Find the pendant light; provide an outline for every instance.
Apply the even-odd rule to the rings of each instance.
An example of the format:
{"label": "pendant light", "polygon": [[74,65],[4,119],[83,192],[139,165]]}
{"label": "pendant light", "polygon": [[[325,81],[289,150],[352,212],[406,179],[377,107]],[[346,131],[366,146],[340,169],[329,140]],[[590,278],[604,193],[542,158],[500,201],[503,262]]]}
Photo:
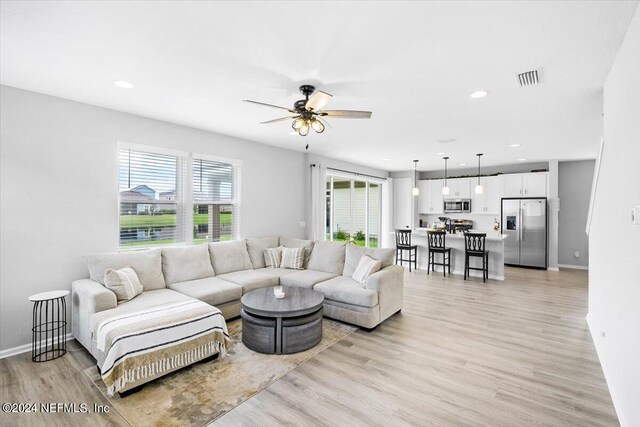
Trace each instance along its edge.
{"label": "pendant light", "polygon": [[475,155],[478,156],[478,173],[477,184],[475,187],[475,193],[478,194],[482,194],[483,192],[483,188],[481,184],[480,183],[480,164],[482,153],[477,154]]}
{"label": "pendant light", "polygon": [[414,164],[414,186],[412,190],[413,197],[414,196],[418,196],[419,194],[419,189],[417,186],[418,177],[417,176],[417,164],[419,160],[413,160]]}
{"label": "pendant light", "polygon": [[446,182],[447,180],[447,162],[449,158],[450,157],[443,157],[444,161],[445,161],[444,176],[444,185],[442,188],[442,194],[444,195],[448,195],[449,193],[449,187],[448,187]]}

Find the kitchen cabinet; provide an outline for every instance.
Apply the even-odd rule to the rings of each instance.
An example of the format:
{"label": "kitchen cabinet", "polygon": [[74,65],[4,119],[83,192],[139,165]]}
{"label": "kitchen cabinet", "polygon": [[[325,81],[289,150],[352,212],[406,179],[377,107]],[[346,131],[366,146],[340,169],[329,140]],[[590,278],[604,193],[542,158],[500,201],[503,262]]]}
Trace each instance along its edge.
{"label": "kitchen cabinet", "polygon": [[507,174],[503,175],[504,184],[503,197],[547,197],[547,172],[536,172],[534,173],[512,174]]}
{"label": "kitchen cabinet", "polygon": [[393,178],[393,223],[394,229],[410,229],[412,221],[412,178]]}
{"label": "kitchen cabinet", "polygon": [[473,178],[456,178],[454,179],[448,179],[447,184],[450,189],[450,193],[444,197],[450,199],[461,199],[470,198],[471,193],[470,189]]}
{"label": "kitchen cabinet", "polygon": [[543,172],[539,172],[537,173],[531,173],[523,174],[523,197],[547,197],[547,173]]}
{"label": "kitchen cabinet", "polygon": [[425,214],[429,212],[429,206],[430,208],[429,202],[430,196],[429,191],[430,193],[429,180],[419,180],[417,186],[419,190],[419,194],[417,202],[418,203],[417,208],[418,208],[417,212],[420,214]]}
{"label": "kitchen cabinet", "polygon": [[442,193],[443,179],[436,179],[434,180],[418,180],[418,187],[420,191],[418,198],[418,214],[443,214],[443,198]]}
{"label": "kitchen cabinet", "polygon": [[481,177],[480,182],[483,187],[483,193],[479,194],[475,194],[475,186],[477,183],[477,177],[474,181],[473,185],[474,191],[472,197],[472,213],[477,214],[485,214],[500,215],[501,201],[503,189],[503,181],[502,176],[491,176],[489,177]]}
{"label": "kitchen cabinet", "polygon": [[503,197],[522,197],[522,174],[507,174],[503,176]]}

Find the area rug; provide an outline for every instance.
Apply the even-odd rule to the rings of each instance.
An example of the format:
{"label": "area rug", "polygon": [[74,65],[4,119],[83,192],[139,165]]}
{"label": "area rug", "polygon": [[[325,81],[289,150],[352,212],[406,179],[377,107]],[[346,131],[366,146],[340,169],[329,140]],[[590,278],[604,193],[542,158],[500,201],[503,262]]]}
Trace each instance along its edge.
{"label": "area rug", "polygon": [[317,354],[356,330],[355,327],[327,319],[323,319],[323,339],[315,348],[291,355],[268,355],[254,352],[245,347],[241,339],[242,320],[238,319],[228,323],[231,343],[227,356],[223,359],[204,363],[197,363],[147,384],[139,391],[124,398],[107,396],[106,387],[97,371],[96,367],[86,368],[85,373],[111,403],[113,407],[133,426],[204,426],[248,399]]}

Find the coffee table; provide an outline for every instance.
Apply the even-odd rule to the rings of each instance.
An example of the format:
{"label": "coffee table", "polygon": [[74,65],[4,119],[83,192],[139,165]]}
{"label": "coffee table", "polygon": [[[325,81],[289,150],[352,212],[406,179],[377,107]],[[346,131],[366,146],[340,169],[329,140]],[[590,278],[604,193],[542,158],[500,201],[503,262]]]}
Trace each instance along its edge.
{"label": "coffee table", "polygon": [[242,308],[241,312],[242,322],[242,338],[244,345],[255,351],[270,354],[290,354],[306,350],[318,344],[322,338],[322,305],[325,297],[320,293],[311,289],[296,287],[282,286],[286,298],[275,299],[273,287],[263,288],[251,291],[241,297]]}

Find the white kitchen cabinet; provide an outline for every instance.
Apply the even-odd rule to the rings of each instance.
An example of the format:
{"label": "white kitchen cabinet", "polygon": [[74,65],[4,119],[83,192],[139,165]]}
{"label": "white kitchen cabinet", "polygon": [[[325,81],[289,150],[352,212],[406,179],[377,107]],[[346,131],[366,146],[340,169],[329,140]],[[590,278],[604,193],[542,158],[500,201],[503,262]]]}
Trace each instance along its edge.
{"label": "white kitchen cabinet", "polygon": [[491,176],[489,177],[481,177],[480,181],[483,188],[483,193],[479,194],[475,194],[475,186],[477,183],[477,177],[473,181],[472,208],[472,213],[479,214],[485,214],[500,215],[501,201],[503,189],[503,181],[501,176]]}
{"label": "white kitchen cabinet", "polygon": [[528,173],[522,175],[522,193],[523,197],[547,197],[547,172],[539,172],[537,173]]}
{"label": "white kitchen cabinet", "polygon": [[534,173],[510,174],[502,175],[504,184],[503,197],[547,197],[547,172],[536,172]]}
{"label": "white kitchen cabinet", "polygon": [[419,190],[418,201],[417,199],[418,205],[418,214],[428,214],[430,206],[429,202],[430,196],[430,188],[428,180],[419,180],[417,185]]}
{"label": "white kitchen cabinet", "polygon": [[427,207],[428,211],[422,213],[433,214],[443,214],[443,197],[442,193],[443,181],[442,179],[436,179],[434,180],[428,180],[428,190],[429,194],[428,198]]}
{"label": "white kitchen cabinet", "polygon": [[410,229],[412,221],[412,178],[393,178],[393,224],[395,229]]}
{"label": "white kitchen cabinet", "polygon": [[471,192],[470,190],[472,178],[456,178],[454,179],[448,179],[447,184],[450,189],[450,193],[444,197],[450,199],[461,199],[470,198]]}
{"label": "white kitchen cabinet", "polygon": [[503,176],[503,197],[522,197],[522,174],[507,174]]}

